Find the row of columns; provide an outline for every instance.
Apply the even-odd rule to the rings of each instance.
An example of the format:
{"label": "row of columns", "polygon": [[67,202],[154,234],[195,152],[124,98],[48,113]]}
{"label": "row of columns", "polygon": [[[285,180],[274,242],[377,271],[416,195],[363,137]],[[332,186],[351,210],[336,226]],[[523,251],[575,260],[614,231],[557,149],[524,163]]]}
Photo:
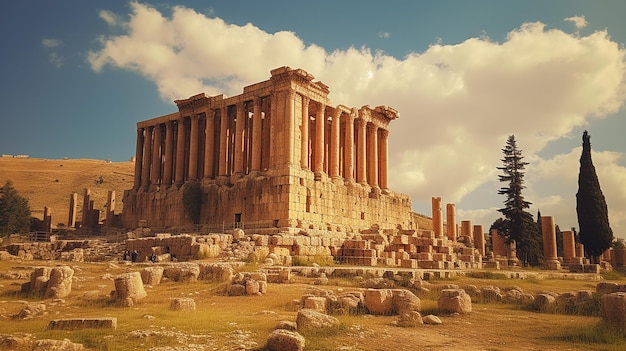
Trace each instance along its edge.
{"label": "row of columns", "polygon": [[[382,127],[360,115],[356,109],[349,110],[339,107],[332,109],[329,118],[326,114],[327,109],[324,104],[314,102],[306,97],[302,97],[301,126],[300,164],[303,169],[309,169],[318,175],[325,172],[332,178],[343,178],[348,181],[355,181],[361,184],[368,184],[373,188],[388,189],[388,131]],[[313,103],[317,105],[313,115],[311,111]],[[314,122],[311,126],[311,117],[314,117]],[[330,140],[324,140],[328,136]]]}

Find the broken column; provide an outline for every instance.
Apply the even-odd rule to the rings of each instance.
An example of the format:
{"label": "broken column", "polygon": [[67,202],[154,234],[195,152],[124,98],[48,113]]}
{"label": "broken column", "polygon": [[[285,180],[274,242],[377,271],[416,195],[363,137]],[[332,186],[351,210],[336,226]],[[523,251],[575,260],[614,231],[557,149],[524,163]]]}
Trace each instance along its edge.
{"label": "broken column", "polygon": [[574,233],[573,231],[562,231],[563,239],[563,263],[570,263],[571,259],[576,257],[576,253]]}
{"label": "broken column", "polygon": [[506,257],[506,248],[505,239],[501,236],[499,235],[497,230],[492,228],[491,232],[492,244],[492,249],[495,257],[499,256],[504,257]]}
{"label": "broken column", "polygon": [[113,227],[114,223],[115,213],[114,215],[115,209],[115,191],[109,191],[107,197],[106,213],[105,218],[105,223],[106,227]]}
{"label": "broken column", "polygon": [[541,216],[542,229],[543,243],[545,263],[547,269],[554,270],[560,269],[560,264],[558,260],[557,252],[556,239],[556,234],[554,222],[554,218],[551,216]]}
{"label": "broken column", "polygon": [[69,213],[67,227],[70,228],[75,227],[76,221],[77,198],[77,193],[72,193],[71,195],[70,193],[70,198]]}
{"label": "broken column", "polygon": [[433,230],[437,238],[440,238],[443,234],[442,208],[441,205],[441,197],[432,197],[432,216]]}
{"label": "broken column", "polygon": [[52,224],[51,209],[48,207],[44,207],[43,220],[43,226],[42,230],[47,233],[51,233],[52,231]]}
{"label": "broken column", "polygon": [[90,213],[89,209],[90,203],[91,190],[86,188],[85,190],[84,188],[84,194],[82,211],[81,226],[84,227],[89,227],[90,225],[89,221]]}
{"label": "broken column", "polygon": [[455,205],[453,204],[447,204],[446,207],[446,231],[448,239],[452,241],[456,241],[457,234],[456,227],[456,220]]}
{"label": "broken column", "polygon": [[485,242],[484,237],[483,226],[481,225],[474,225],[473,228],[473,232],[474,248],[475,248],[479,251],[482,256],[485,256]]}

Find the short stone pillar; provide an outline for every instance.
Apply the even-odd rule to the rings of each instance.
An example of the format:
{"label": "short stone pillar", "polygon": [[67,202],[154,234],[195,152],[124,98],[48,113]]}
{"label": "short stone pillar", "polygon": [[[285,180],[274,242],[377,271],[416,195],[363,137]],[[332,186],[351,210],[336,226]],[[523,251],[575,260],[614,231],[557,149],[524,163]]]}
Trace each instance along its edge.
{"label": "short stone pillar", "polygon": [[437,238],[440,238],[443,234],[443,223],[442,216],[441,197],[432,197],[432,216],[433,230]]}
{"label": "short stone pillar", "polygon": [[448,239],[452,241],[456,241],[457,237],[456,219],[456,215],[455,204],[450,204],[450,203],[446,205],[446,232]]}
{"label": "short stone pillar", "polygon": [[613,293],[602,295],[601,300],[601,310],[602,320],[606,325],[622,332],[622,333],[626,331],[626,292],[616,292]]}
{"label": "short stone pillar", "polygon": [[42,231],[46,232],[47,233],[51,233],[52,231],[52,212],[50,208],[48,207],[44,207],[43,220],[43,226]]}
{"label": "short stone pillar", "polygon": [[106,227],[112,227],[114,226],[115,214],[115,203],[116,195],[115,191],[111,190],[112,191],[108,191],[107,198],[107,206],[105,214],[105,223]]}
{"label": "short stone pillar", "polygon": [[547,269],[554,270],[560,269],[560,265],[557,254],[556,235],[554,220],[553,216],[541,216],[542,229],[543,243],[545,264]]}
{"label": "short stone pillar", "polygon": [[562,231],[563,239],[563,261],[566,263],[570,262],[571,259],[576,257],[576,252],[574,232],[572,231]]}
{"label": "short stone pillar", "polygon": [[484,237],[483,226],[481,225],[474,225],[473,228],[473,232],[474,248],[475,248],[479,251],[482,256],[485,256],[485,242]]}
{"label": "short stone pillar", "polygon": [[460,236],[465,236],[472,237],[472,222],[468,220],[462,220],[461,223],[461,231]]}
{"label": "short stone pillar", "polygon": [[494,254],[495,257],[501,256],[502,257],[507,257],[505,239],[501,236],[499,235],[497,230],[492,228],[491,232],[492,246],[492,250]]}
{"label": "short stone pillar", "polygon": [[142,280],[141,276],[139,272],[132,272],[130,273],[125,273],[119,276],[114,279],[115,288],[116,290],[111,295],[124,306],[133,306],[137,302],[147,296]]}
{"label": "short stone pillar", "polygon": [[583,258],[585,257],[584,245],[581,243],[576,243],[575,245],[576,253],[576,257]]}

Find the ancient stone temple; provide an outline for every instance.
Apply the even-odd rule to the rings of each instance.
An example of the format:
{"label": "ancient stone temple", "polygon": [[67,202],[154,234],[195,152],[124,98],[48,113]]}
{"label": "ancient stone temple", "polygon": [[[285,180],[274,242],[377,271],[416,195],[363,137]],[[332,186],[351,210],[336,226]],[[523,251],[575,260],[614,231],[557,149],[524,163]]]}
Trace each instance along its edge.
{"label": "ancient stone temple", "polygon": [[351,232],[369,228],[416,229],[409,196],[392,192],[388,188],[388,124],[399,116],[395,109],[385,106],[356,108],[330,104],[329,88],[304,70],[282,67],[271,71],[271,79],[244,87],[242,95],[229,97],[199,94],[183,100],[176,100],[177,112],[137,123],[136,167],[133,189],[125,191],[122,220],[125,227],[136,227],[140,221],[153,228],[189,227],[192,223],[184,207],[183,194],[188,184],[196,182],[200,185],[202,200],[198,226],[207,231],[241,227],[248,231],[262,233],[314,231]]}

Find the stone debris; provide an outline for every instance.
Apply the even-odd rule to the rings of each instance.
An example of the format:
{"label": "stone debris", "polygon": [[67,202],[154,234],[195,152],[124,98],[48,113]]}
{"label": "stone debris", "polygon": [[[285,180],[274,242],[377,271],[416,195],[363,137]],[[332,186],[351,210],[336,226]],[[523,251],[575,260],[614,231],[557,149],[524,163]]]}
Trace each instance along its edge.
{"label": "stone debris", "polygon": [[14,334],[0,334],[0,350],[30,350],[34,341],[32,334],[20,333],[16,333]]}
{"label": "stone debris", "polygon": [[231,282],[227,289],[227,294],[230,296],[257,295],[261,295],[267,293],[267,278],[265,274],[261,272],[241,272],[234,275]]}
{"label": "stone debris", "polygon": [[146,267],[140,272],[143,284],[150,286],[155,286],[160,284],[164,272],[164,268],[159,266],[149,266],[151,267]]}
{"label": "stone debris", "polygon": [[272,351],[302,351],[305,346],[305,338],[296,331],[291,331],[283,329],[276,329],[269,334],[266,345],[267,350]]}
{"label": "stone debris", "polygon": [[431,315],[424,316],[422,319],[424,324],[433,325],[438,325],[442,324],[442,322],[440,318],[436,316],[431,314]]}
{"label": "stone debris", "polygon": [[626,331],[626,292],[613,292],[615,293],[604,294],[601,298],[601,309],[602,321],[607,325],[622,332],[622,333]]}
{"label": "stone debris", "polygon": [[61,319],[51,320],[47,326],[47,330],[69,330],[92,329],[117,329],[117,318],[111,317],[106,317],[104,318],[97,318],[75,319]]}
{"label": "stone debris", "polygon": [[438,308],[441,310],[452,313],[466,314],[472,312],[472,304],[471,297],[462,289],[443,289],[440,294],[438,301]]}
{"label": "stone debris", "polygon": [[116,277],[114,281],[116,290],[111,293],[112,298],[116,300],[122,304],[122,306],[132,306],[140,300],[147,296],[147,294],[144,288],[140,273],[138,272],[132,272],[130,273],[126,273]]}
{"label": "stone debris", "polygon": [[43,315],[47,313],[46,311],[47,307],[44,303],[29,303],[18,312],[17,314],[12,316],[12,319],[16,319],[20,320],[31,319],[38,316]]}
{"label": "stone debris", "polygon": [[420,313],[416,311],[412,311],[407,313],[400,315],[400,317],[396,324],[401,327],[415,327],[424,324],[423,318],[422,317]]}
{"label": "stone debris", "polygon": [[196,282],[200,274],[200,267],[197,263],[185,262],[179,262],[177,263],[170,263],[163,266],[163,277],[172,281],[179,282]]}
{"label": "stone debris", "polygon": [[43,339],[34,341],[31,351],[80,351],[84,350],[83,344],[74,343],[67,339],[62,340],[46,339]]}
{"label": "stone debris", "polygon": [[282,329],[290,331],[296,331],[297,329],[297,325],[295,322],[283,320],[276,323],[275,329]]}
{"label": "stone debris", "polygon": [[387,315],[399,314],[401,315],[413,311],[420,311],[420,299],[408,290],[402,289],[369,289],[365,290],[364,305],[367,311],[372,314]]}
{"label": "stone debris", "polygon": [[298,331],[307,331],[311,330],[327,328],[339,325],[339,320],[336,318],[326,314],[316,311],[308,309],[303,309],[298,312],[296,322]]}
{"label": "stone debris", "polygon": [[31,274],[30,281],[21,285],[21,289],[22,293],[49,298],[62,298],[68,296],[71,291],[72,281],[74,272],[70,267],[64,266],[51,268],[49,267],[37,267]]}
{"label": "stone debris", "polygon": [[170,310],[175,311],[192,311],[196,310],[196,304],[194,299],[190,298],[173,298],[170,302]]}

